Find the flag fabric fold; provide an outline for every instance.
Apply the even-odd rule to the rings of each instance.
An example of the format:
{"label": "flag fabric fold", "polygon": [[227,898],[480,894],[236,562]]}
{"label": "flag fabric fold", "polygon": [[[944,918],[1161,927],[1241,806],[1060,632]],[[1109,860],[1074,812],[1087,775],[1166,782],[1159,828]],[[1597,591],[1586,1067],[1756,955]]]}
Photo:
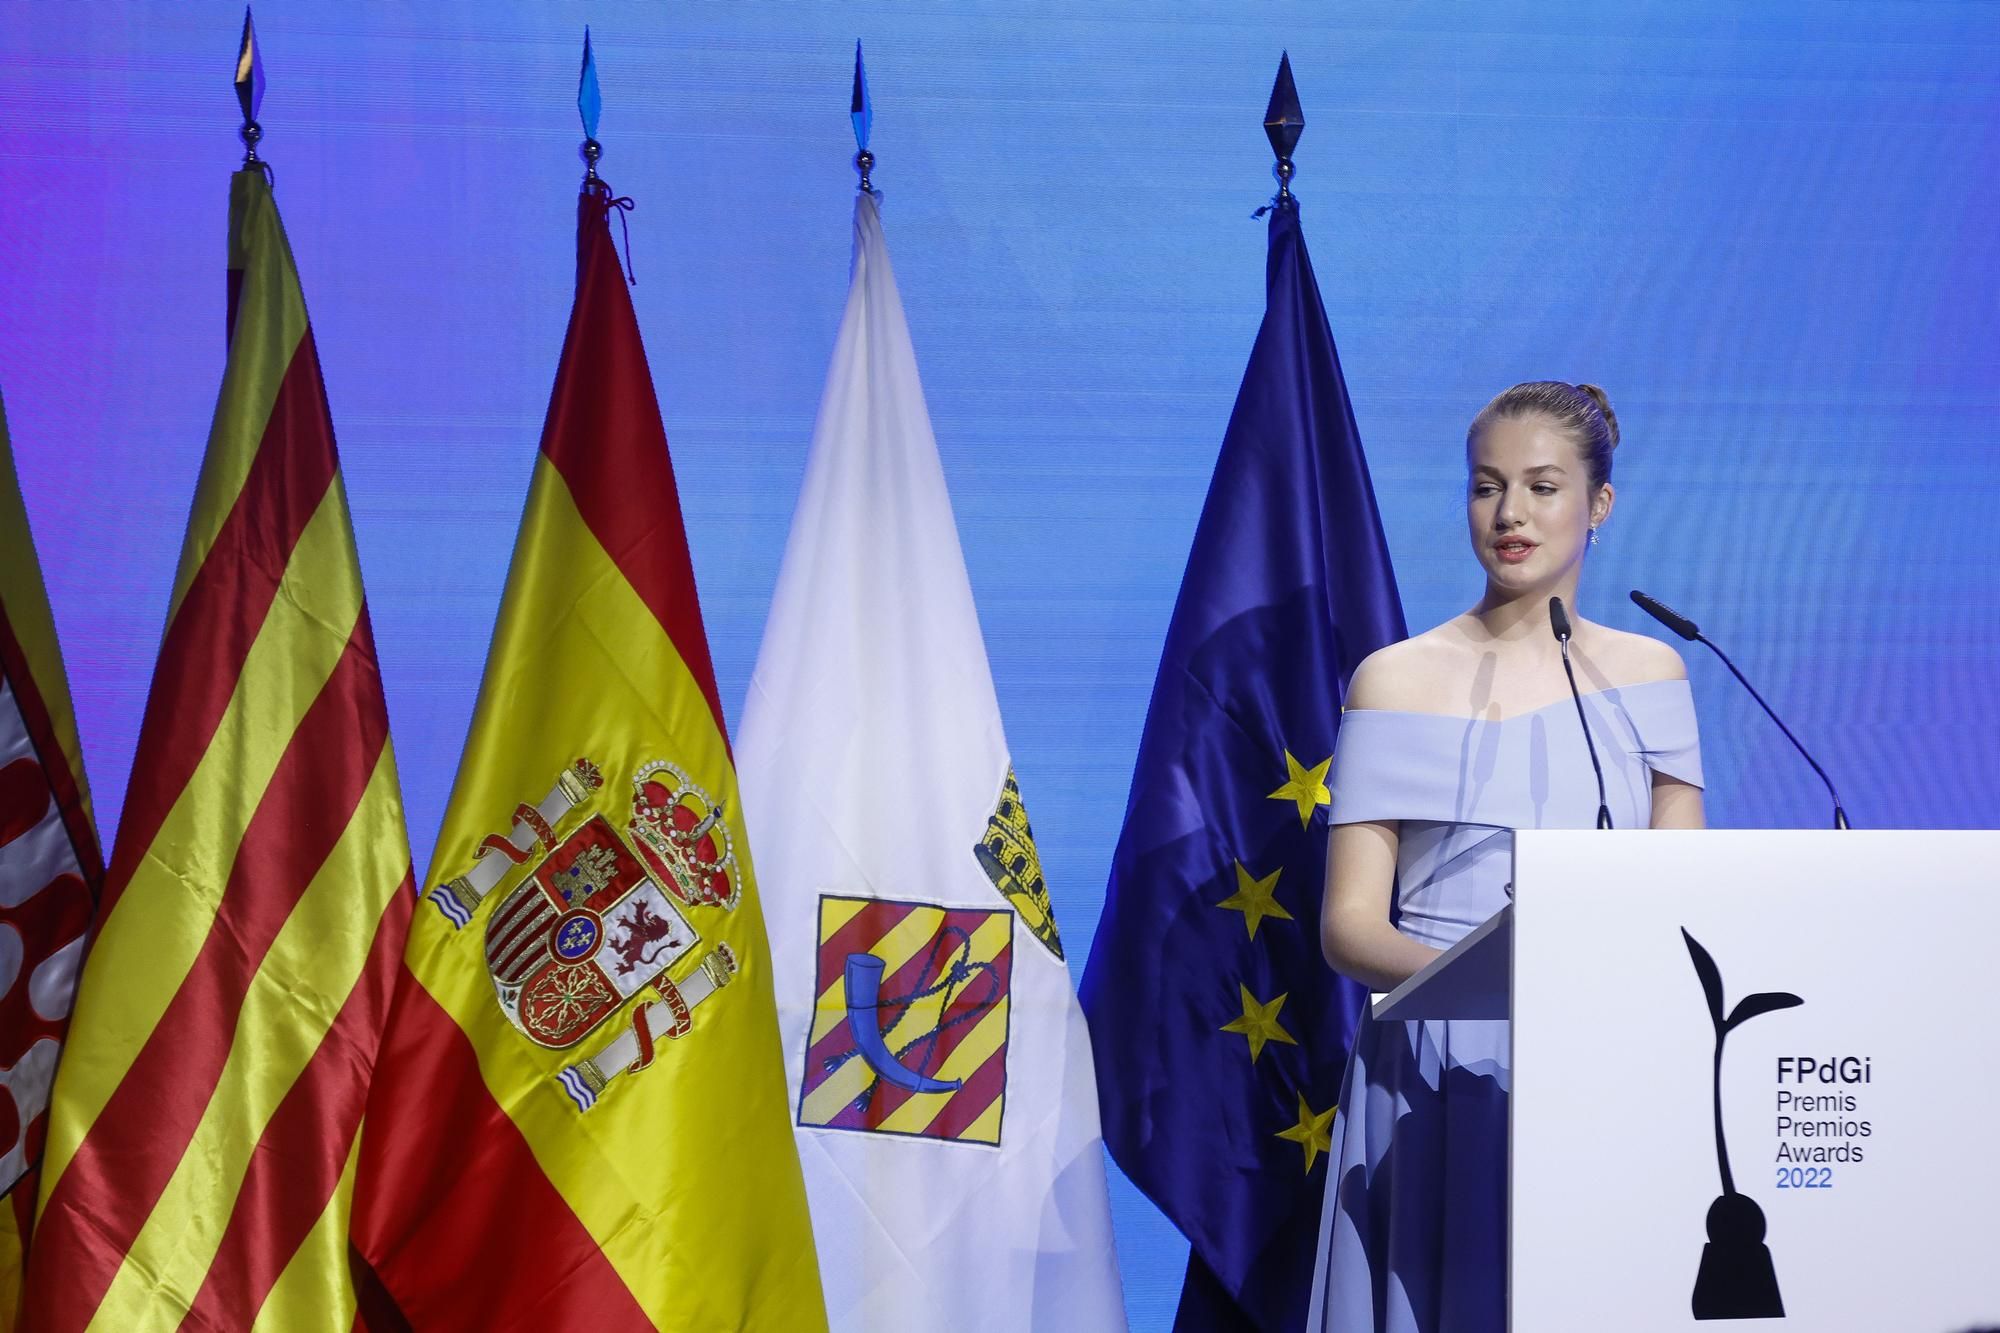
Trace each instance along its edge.
{"label": "flag fabric fold", "polygon": [[16,1327],[39,1180],[37,1170],[47,1127],[47,1106],[95,901],[104,878],[66,676],[12,460],[4,408],[0,403],[0,927],[12,931],[15,943],[3,953],[12,960],[0,994],[0,1331]]}
{"label": "flag fabric fold", "polygon": [[229,243],[229,353],[113,854],[55,1090],[27,1294],[27,1325],[40,1330],[334,1326],[352,1310],[345,1230],[352,1152],[412,901],[407,841],[382,689],[317,356],[297,275],[266,177],[247,167],[232,179]]}
{"label": "flag fabric fold", "polygon": [[907,327],[873,195],[856,198],[852,282],[738,741],[744,800],[765,889],[793,1120],[812,1210],[830,1319],[836,1329],[1108,1329],[1125,1327],[1104,1176],[1089,1044],[1007,742]]}
{"label": "flag fabric fold", "polygon": [[363,1139],[352,1230],[362,1326],[372,1329],[812,1329],[825,1325],[805,1196],[788,1122],[764,927],[667,444],[632,304],[608,227],[618,201],[597,182],[580,198],[576,297],[478,702],[408,948]]}
{"label": "flag fabric fold", "polygon": [[1150,703],[1128,806],[1081,995],[1094,1038],[1106,1140],[1116,1162],[1189,1238],[1192,1256],[1180,1314],[1183,1327],[1288,1330],[1301,1326],[1311,1285],[1333,1111],[1364,994],[1322,961],[1317,926],[1324,879],[1328,772],[1347,680],[1365,655],[1405,634],[1390,561],[1344,381],[1294,204],[1277,206],[1270,219],[1266,307],[1201,514]]}

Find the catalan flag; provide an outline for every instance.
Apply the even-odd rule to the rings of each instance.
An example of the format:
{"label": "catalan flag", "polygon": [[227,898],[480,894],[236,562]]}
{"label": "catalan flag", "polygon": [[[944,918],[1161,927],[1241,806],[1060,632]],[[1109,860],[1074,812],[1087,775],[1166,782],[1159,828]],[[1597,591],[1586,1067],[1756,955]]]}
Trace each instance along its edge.
{"label": "catalan flag", "polygon": [[805,1195],[787,1113],[768,946],[668,448],[634,312],[607,221],[619,201],[594,178],[579,200],[577,293],[480,695],[410,941],[390,1034],[370,1103],[355,1203],[354,1238],[365,1328],[815,1330],[825,1322]]}
{"label": "catalan flag", "polygon": [[413,898],[405,827],[379,673],[316,350],[291,252],[265,175],[249,166],[232,179],[229,239],[230,325],[227,363],[76,1013],[55,1092],[26,1308],[33,1329],[333,1328],[352,1316],[344,1230],[355,1140]]}
{"label": "catalan flag", "polygon": [[103,875],[63,665],[15,476],[4,413],[0,405],[0,928],[14,932],[11,969],[0,965],[0,1196],[0,1331],[15,1328],[38,1184],[37,1167],[46,1130],[46,1108],[95,900]]}

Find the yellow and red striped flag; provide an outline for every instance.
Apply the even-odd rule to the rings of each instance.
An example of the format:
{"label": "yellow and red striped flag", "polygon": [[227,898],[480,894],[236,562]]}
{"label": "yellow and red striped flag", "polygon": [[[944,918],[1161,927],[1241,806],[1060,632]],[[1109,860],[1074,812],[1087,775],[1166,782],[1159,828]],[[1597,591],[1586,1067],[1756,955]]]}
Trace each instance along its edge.
{"label": "yellow and red striped flag", "polygon": [[37,1168],[46,1128],[46,1108],[95,899],[103,874],[63,664],[13,465],[3,408],[0,404],[0,929],[13,932],[0,951],[0,1196],[0,1331],[15,1328],[38,1185]]}
{"label": "yellow and red striped flag", "polygon": [[230,332],[227,364],[67,1051],[57,1079],[25,1311],[33,1329],[344,1328],[353,1308],[345,1225],[360,1118],[414,898],[406,834],[377,662],[315,346],[290,250],[265,175],[247,166],[232,181],[229,236]]}
{"label": "yellow and red striped flag", "polygon": [[418,915],[367,1115],[352,1222],[364,1326],[387,1329],[753,1329],[805,1333],[825,1326],[814,1246],[790,1125],[767,944],[670,458],[636,320],[607,224],[615,199],[596,181],[580,200],[578,290],[479,699]]}

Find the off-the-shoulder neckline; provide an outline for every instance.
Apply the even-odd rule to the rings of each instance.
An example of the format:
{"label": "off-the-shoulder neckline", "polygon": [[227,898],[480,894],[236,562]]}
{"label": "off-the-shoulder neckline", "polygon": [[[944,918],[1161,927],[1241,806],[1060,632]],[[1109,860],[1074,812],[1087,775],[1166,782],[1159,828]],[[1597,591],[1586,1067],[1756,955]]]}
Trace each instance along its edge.
{"label": "off-the-shoulder neckline", "polygon": [[[1573,706],[1571,698],[1566,695],[1537,708],[1521,713],[1497,718],[1413,710],[1370,708],[1342,709],[1342,717],[1375,714],[1390,716],[1428,718],[1461,723],[1501,724],[1534,717],[1559,706]],[[1676,685],[1687,687],[1689,683],[1686,677],[1669,677],[1583,692],[1581,697],[1586,700],[1607,696],[1616,696],[1631,691],[1662,685]]]}

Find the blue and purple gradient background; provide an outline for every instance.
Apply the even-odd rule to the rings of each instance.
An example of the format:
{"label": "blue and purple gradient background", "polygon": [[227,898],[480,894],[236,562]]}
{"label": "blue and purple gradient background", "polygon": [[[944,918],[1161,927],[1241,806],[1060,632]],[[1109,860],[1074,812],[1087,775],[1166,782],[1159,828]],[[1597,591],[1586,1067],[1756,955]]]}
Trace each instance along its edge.
{"label": "blue and purple gradient background", "polygon": [[[357,523],[419,867],[426,862],[467,724],[570,300],[579,37],[592,23],[603,77],[605,176],[631,196],[635,294],[672,443],[725,706],[738,712],[772,586],[846,282],[852,173],[847,103],[853,39],[867,42],[885,210],[1006,720],[1073,961],[1086,958],[1160,643],[1214,456],[1260,312],[1264,229],[1248,215],[1272,190],[1260,118],[1280,48],[1290,48],[1307,117],[1297,188],[1413,627],[1453,615],[1478,593],[1461,517],[1463,424],[1493,391],[1527,377],[1604,383],[1623,421],[1619,509],[1585,578],[1584,613],[1647,629],[1623,592],[1638,584],[1697,616],[1751,671],[1837,777],[1856,820],[1871,826],[2000,826],[2000,7],[1989,3],[1569,0],[1307,4],[966,4],[381,4],[278,0],[258,10],[269,81],[265,147],[308,294]],[[239,155],[229,75],[242,10],[231,0],[126,3],[0,4],[0,385],[64,643],[101,824],[114,828],[222,359],[226,180]],[[1707,654],[1691,657],[1716,825],[1789,826],[1825,819],[1819,788]],[[1184,1252],[1170,1226],[1119,1179],[1113,1204],[1135,1327],[1168,1325]]]}

